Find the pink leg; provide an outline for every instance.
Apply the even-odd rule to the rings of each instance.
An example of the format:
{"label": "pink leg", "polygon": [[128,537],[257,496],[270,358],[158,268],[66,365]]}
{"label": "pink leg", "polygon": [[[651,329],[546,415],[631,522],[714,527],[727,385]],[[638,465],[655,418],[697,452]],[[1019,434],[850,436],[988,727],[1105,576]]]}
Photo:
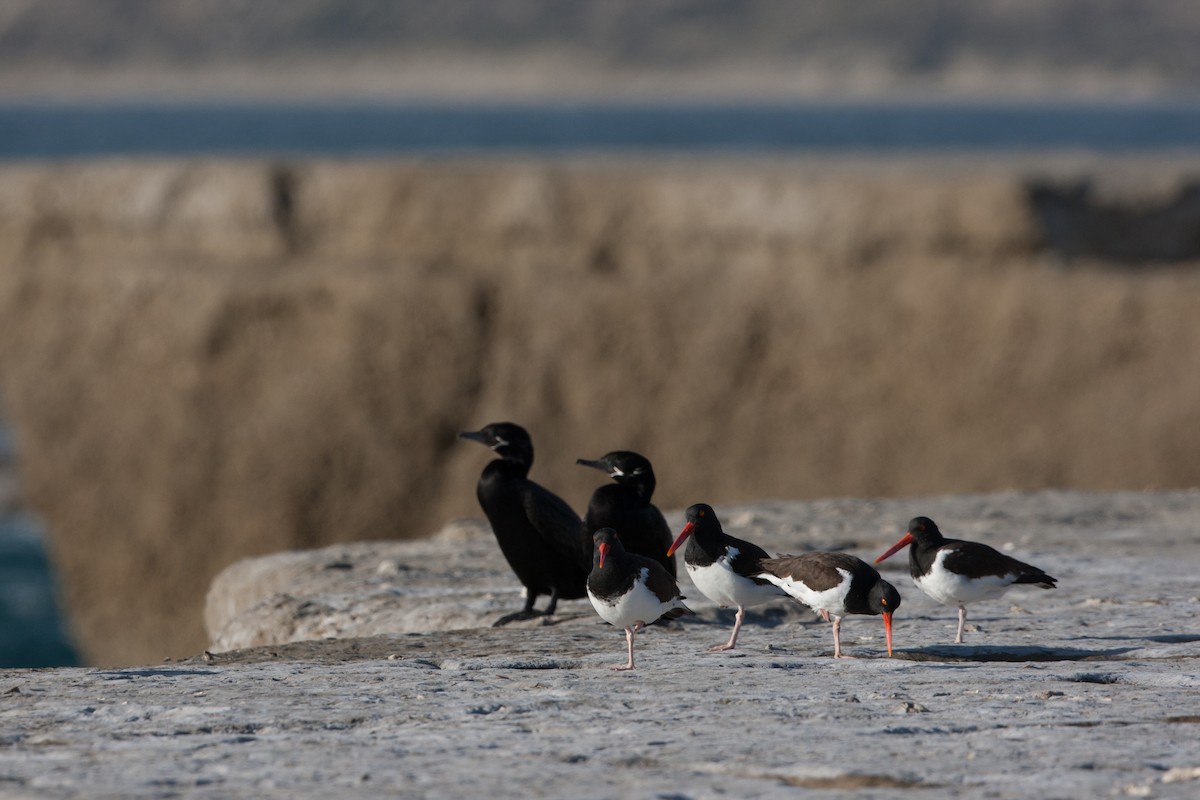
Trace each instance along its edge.
{"label": "pink leg", "polygon": [[963,635],[966,618],[966,612],[965,605],[960,604],[958,608],[959,613],[958,618],[958,625],[955,643],[963,643]]}
{"label": "pink leg", "polygon": [[633,652],[634,644],[635,628],[626,628],[625,631],[627,640],[628,652],[628,662],[624,665],[614,667],[610,668],[617,671],[623,671],[635,669]]}
{"label": "pink leg", "polygon": [[833,616],[833,630],[835,647],[834,658],[855,658],[854,656],[842,655],[840,645],[840,633],[841,617],[837,616]]}
{"label": "pink leg", "polygon": [[830,622],[830,617],[829,612],[825,609],[820,609],[819,613],[823,621]]}
{"label": "pink leg", "polygon": [[710,647],[709,651],[724,651],[731,650],[735,648],[739,632],[744,619],[744,607],[739,606],[735,617],[735,623],[731,637],[728,642]]}

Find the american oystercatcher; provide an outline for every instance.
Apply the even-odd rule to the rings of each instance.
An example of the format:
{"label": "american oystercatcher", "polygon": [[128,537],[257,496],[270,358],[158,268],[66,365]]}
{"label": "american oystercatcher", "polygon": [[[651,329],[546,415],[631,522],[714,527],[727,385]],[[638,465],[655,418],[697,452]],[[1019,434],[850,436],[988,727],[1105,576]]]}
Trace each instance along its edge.
{"label": "american oystercatcher", "polygon": [[901,604],[900,594],[891,584],[881,578],[878,572],[867,563],[851,555],[835,552],[814,552],[796,556],[784,556],[763,561],[761,576],[783,589],[788,594],[817,612],[828,622],[832,616],[835,658],[841,658],[840,635],[841,617],[848,614],[883,615],[888,655],[892,655],[892,616]]}
{"label": "american oystercatcher", "polygon": [[[559,598],[576,599],[585,596],[590,554],[582,547],[579,538],[580,518],[564,500],[527,478],[533,459],[533,446],[528,433],[520,425],[504,422],[490,424],[478,431],[460,433],[458,438],[479,442],[492,449],[500,457],[486,465],[477,484],[477,498],[491,525],[503,555],[525,588],[525,603],[522,610],[502,617],[494,623],[494,627],[516,620],[554,614]],[[544,612],[533,611],[535,599],[544,594],[551,596]]]}
{"label": "american oystercatcher", "polygon": [[628,663],[612,668],[616,670],[634,670],[634,639],[637,632],[659,618],[673,619],[694,613],[684,605],[676,582],[657,561],[625,551],[615,530],[603,527],[594,533],[594,548],[593,567],[587,579],[587,594],[597,613],[609,623],[625,630],[628,648]]}
{"label": "american oystercatcher", "polygon": [[907,531],[899,541],[874,561],[880,563],[906,546],[912,545],[909,556],[910,571],[917,588],[942,605],[958,605],[958,625],[955,643],[962,643],[966,616],[966,604],[999,596],[1014,584],[1030,584],[1047,589],[1055,588],[1057,580],[1040,569],[1003,554],[984,544],[945,538],[934,521],[926,517],[916,517],[910,521]]}
{"label": "american oystercatcher", "polygon": [[746,607],[758,605],[786,595],[782,589],[759,575],[762,571],[761,562],[771,556],[759,546],[726,534],[712,508],[705,504],[694,504],[686,510],[686,524],[667,552],[669,556],[689,539],[684,555],[685,568],[698,589],[708,598],[722,607],[736,606],[735,624],[730,638],[727,642],[709,647],[710,652],[735,649]]}
{"label": "american oystercatcher", "polygon": [[578,459],[576,463],[605,472],[616,482],[598,486],[590,499],[583,526],[583,541],[589,550],[592,546],[592,534],[600,528],[607,527],[618,530],[626,551],[655,559],[662,564],[673,578],[677,575],[675,562],[668,553],[672,539],[671,530],[659,509],[650,502],[656,486],[656,479],[650,461],[640,454],[629,451],[613,451],[596,460]]}

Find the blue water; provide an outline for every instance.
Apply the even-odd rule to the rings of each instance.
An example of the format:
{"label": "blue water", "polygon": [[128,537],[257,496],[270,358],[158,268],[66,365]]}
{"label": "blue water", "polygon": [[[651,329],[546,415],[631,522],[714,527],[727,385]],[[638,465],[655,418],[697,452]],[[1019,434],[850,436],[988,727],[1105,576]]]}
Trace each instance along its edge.
{"label": "blue water", "polygon": [[[59,608],[57,588],[44,546],[43,532],[35,519],[22,513],[6,513],[0,509],[0,668],[66,666],[77,664],[77,656],[70,642],[67,628]],[[0,420],[0,480],[11,475],[16,446],[10,432]]]}
{"label": "blue water", "polygon": [[32,518],[22,515],[0,516],[0,668],[23,667],[68,666],[77,664],[77,656],[70,642],[63,617],[59,611],[52,571],[46,557],[41,530]]}
{"label": "blue water", "polygon": [[870,151],[979,151],[1080,149],[1110,152],[1197,148],[1200,144],[1200,101],[1107,104],[913,104],[687,105],[571,104],[468,106],[422,105],[259,105],[240,104],[138,105],[0,105],[0,160],[158,155],[313,155],[336,156],[403,154],[615,152],[763,153],[843,150]]}

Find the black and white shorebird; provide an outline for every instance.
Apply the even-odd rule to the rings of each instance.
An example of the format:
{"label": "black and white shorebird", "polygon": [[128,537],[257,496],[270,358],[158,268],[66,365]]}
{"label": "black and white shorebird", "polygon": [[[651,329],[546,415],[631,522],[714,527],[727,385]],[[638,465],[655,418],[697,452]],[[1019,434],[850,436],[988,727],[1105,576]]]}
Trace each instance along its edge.
{"label": "black and white shorebird", "polygon": [[912,519],[904,536],[874,561],[879,563],[911,544],[909,556],[910,571],[916,586],[935,601],[944,605],[958,605],[958,625],[955,643],[962,643],[966,617],[966,604],[997,597],[1016,584],[1028,584],[1047,589],[1055,588],[1057,580],[1040,569],[999,552],[991,547],[980,543],[945,538],[934,521],[924,516]]}
{"label": "black and white shorebird", "polygon": [[[565,501],[527,477],[533,461],[533,445],[525,429],[511,422],[491,423],[478,431],[459,433],[459,438],[479,442],[492,449],[499,457],[486,465],[477,484],[478,500],[491,525],[502,553],[525,588],[525,604],[521,611],[503,616],[493,624],[499,626],[515,620],[554,614],[559,599],[584,598],[590,562],[589,554],[579,541],[580,518]],[[544,612],[534,611],[534,602],[539,595],[550,595]]]}
{"label": "black and white shorebird", "polygon": [[625,630],[628,649],[628,663],[612,668],[616,670],[634,670],[634,640],[636,633],[659,618],[672,619],[693,613],[684,603],[676,582],[657,561],[626,551],[616,531],[610,528],[601,528],[594,533],[594,550],[592,570],[587,579],[587,594],[597,613],[607,622]]}
{"label": "black and white shorebird", "polygon": [[590,499],[584,519],[582,538],[588,548],[592,547],[592,534],[600,528],[609,527],[618,531],[626,551],[658,560],[673,578],[677,577],[676,564],[668,553],[672,540],[671,530],[662,513],[650,502],[656,486],[656,478],[650,461],[639,453],[628,451],[613,451],[596,460],[578,459],[576,463],[605,472],[615,483],[607,483],[597,488]]}
{"label": "black and white shorebird", "polygon": [[857,557],[837,552],[813,552],[797,556],[786,555],[763,561],[761,576],[778,586],[791,596],[820,614],[828,622],[831,618],[834,641],[834,658],[841,658],[840,633],[841,618],[848,614],[883,615],[888,655],[892,655],[892,616],[901,604],[901,597],[897,590],[880,576],[874,568]]}
{"label": "black and white shorebird", "polygon": [[685,567],[694,584],[708,598],[722,607],[735,606],[737,610],[732,634],[727,642],[709,647],[711,651],[734,650],[744,620],[745,608],[765,603],[786,595],[782,589],[759,575],[762,571],[761,562],[771,556],[759,546],[726,534],[713,509],[708,504],[694,504],[686,510],[684,527],[667,552],[671,555],[687,540],[684,556]]}

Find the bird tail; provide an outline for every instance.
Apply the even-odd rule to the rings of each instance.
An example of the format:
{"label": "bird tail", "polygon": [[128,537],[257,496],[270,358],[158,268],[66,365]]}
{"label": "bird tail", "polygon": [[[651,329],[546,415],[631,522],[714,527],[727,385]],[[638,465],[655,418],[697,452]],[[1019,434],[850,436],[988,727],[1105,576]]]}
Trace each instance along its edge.
{"label": "bird tail", "polygon": [[687,616],[696,614],[692,610],[680,603],[667,611],[662,615],[661,619],[672,620],[677,619],[683,616]]}
{"label": "bird tail", "polygon": [[1039,570],[1027,572],[1020,575],[1015,582],[1018,584],[1032,584],[1045,589],[1051,589],[1056,588],[1057,579]]}

